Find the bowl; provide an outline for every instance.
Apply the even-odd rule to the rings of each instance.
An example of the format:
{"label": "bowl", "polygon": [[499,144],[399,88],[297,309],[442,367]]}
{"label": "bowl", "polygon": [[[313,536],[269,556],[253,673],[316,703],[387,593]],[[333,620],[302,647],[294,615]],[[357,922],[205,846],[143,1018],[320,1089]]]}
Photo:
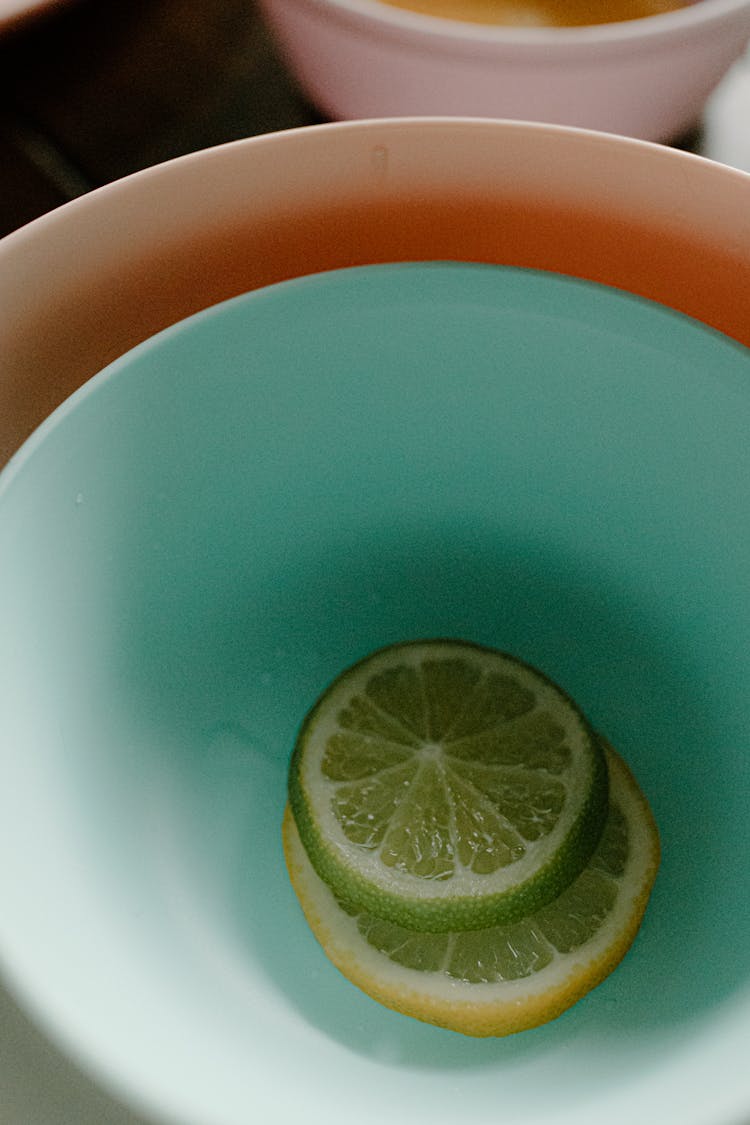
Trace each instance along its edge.
{"label": "bowl", "polygon": [[[665,969],[664,952],[653,955],[655,937],[675,954],[676,933],[656,910],[631,1000],[616,988],[612,1024],[589,1061],[596,1084],[577,1097],[566,1077],[581,1042],[604,1029],[576,1009],[563,1035],[503,1042],[498,1055],[456,1054],[432,1043],[406,1053],[371,1008],[360,1025],[351,1022],[351,994],[328,975],[310,972],[297,998],[285,990],[273,945],[285,949],[261,924],[248,941],[256,959],[251,995],[240,959],[226,953],[227,904],[239,907],[235,920],[249,925],[248,887],[267,889],[270,914],[293,907],[277,877],[278,852],[268,849],[267,882],[246,878],[232,897],[236,830],[252,820],[248,798],[263,825],[274,827],[281,785],[278,760],[268,769],[246,726],[223,713],[204,726],[190,756],[182,755],[174,690],[194,686],[213,646],[235,638],[218,662],[216,706],[232,691],[247,706],[247,608],[206,599],[206,613],[222,612],[202,633],[192,615],[196,585],[164,583],[172,606],[193,607],[183,623],[197,644],[183,666],[166,663],[149,687],[145,673],[155,666],[160,649],[142,643],[180,615],[152,614],[140,578],[186,525],[155,503],[98,524],[107,498],[158,480],[176,496],[177,481],[162,474],[161,456],[174,466],[186,455],[178,440],[130,449],[127,475],[110,472],[128,437],[147,421],[148,394],[132,401],[133,412],[104,410],[105,427],[68,447],[73,460],[42,474],[41,489],[10,518],[6,498],[103,395],[127,391],[130,379],[175,343],[147,342],[182,319],[222,303],[205,324],[175,330],[175,342],[209,330],[234,309],[253,308],[243,294],[290,278],[397,261],[482,262],[544,275],[566,275],[655,302],[710,327],[697,334],[713,356],[714,332],[747,346],[750,287],[749,178],[744,174],[673,149],[573,129],[480,120],[424,119],[336,124],[266,136],[183,157],[85,196],[0,241],[0,447],[4,461],[14,455],[56,406],[64,409],[8,467],[0,531],[5,549],[31,552],[23,597],[9,601],[5,581],[1,949],[3,979],[41,1027],[103,1083],[156,1121],[225,1125],[249,1117],[287,1125],[289,1114],[311,1114],[324,1079],[333,1091],[364,1073],[389,1089],[395,1082],[411,1116],[431,1087],[452,1105],[467,1081],[492,1089],[492,1124],[498,1097],[534,1092],[533,1113],[555,1112],[554,1125],[603,1111],[600,1098],[618,1091],[618,1112],[649,1114],[667,1090],[675,1123],[730,1125],[748,1115],[747,1087],[731,1046],[748,1033],[742,942],[691,998],[680,1002],[655,969]],[[704,599],[683,604],[679,618],[654,604],[661,587],[649,570],[617,570],[629,558],[621,532],[604,542],[609,523],[590,521],[597,541],[596,575],[589,552],[544,550],[537,537],[514,571],[524,592],[523,605],[542,598],[573,627],[584,609],[594,629],[598,604],[623,669],[637,686],[649,674],[696,720],[692,740],[719,698],[726,662],[705,668],[706,653],[695,650],[700,627],[733,595],[743,607],[732,567],[742,563],[740,529],[728,522],[743,466],[711,518],[672,518],[668,565],[704,524],[721,535],[691,557],[696,573],[684,566],[682,596],[693,592],[698,578],[707,577]],[[453,605],[468,604],[475,577],[508,576],[511,558],[496,541],[467,523],[461,537],[440,538],[441,497],[434,495],[436,523],[393,534],[375,551],[352,553],[342,572],[321,564],[310,587],[309,563],[336,528],[307,521],[296,592],[282,581],[295,557],[286,555],[265,625],[289,628],[285,597],[316,610],[286,641],[295,659],[259,648],[273,659],[254,666],[268,717],[294,727],[323,666],[310,664],[293,707],[286,704],[312,631],[328,672],[328,635],[316,613],[338,589],[367,590],[374,621],[382,608],[377,574],[393,593],[394,557],[409,567],[431,556],[429,592],[445,581],[463,591]],[[707,903],[669,972],[685,981],[684,949],[696,950],[728,916],[718,880],[709,895],[709,861],[687,847],[679,806],[704,833],[715,824],[716,800],[740,799],[747,763],[720,716],[721,751],[703,773],[696,757],[682,789],[661,768],[652,743],[633,738],[632,707],[620,692],[606,697],[613,662],[603,680],[583,660],[569,684],[604,720],[636,767],[668,835],[661,894],[672,902],[678,877]],[[650,462],[658,461],[653,428],[669,435],[658,464],[669,488],[713,496],[709,476],[724,454],[722,481],[733,467],[734,446],[694,414],[691,465],[684,440],[673,463],[669,411],[653,421]],[[190,522],[209,595],[210,545],[198,513],[208,514],[218,466],[209,457],[188,467],[198,503]],[[303,460],[313,455],[306,423],[279,439],[277,490],[309,474],[286,472],[282,454],[294,444]],[[283,1030],[288,1067],[263,1070],[266,1048],[247,1050],[257,1013],[269,1051]],[[100,737],[118,724],[134,682],[147,693],[118,747]],[[671,493],[655,490],[660,475],[640,473],[640,494],[651,517]],[[232,537],[225,496],[207,523],[223,553]],[[172,714],[147,773],[141,770],[155,713]],[[563,1082],[565,1098],[545,1110],[538,1090],[542,1077]],[[221,398],[205,382],[201,429],[216,433],[214,411]],[[644,716],[660,714],[666,761],[674,760],[675,731],[665,731],[659,700],[646,699]],[[78,476],[82,458],[109,437],[94,480]],[[548,624],[538,644],[551,645],[555,671],[566,681],[565,657]],[[150,1008],[142,1007],[143,987],[155,965],[166,971]],[[70,394],[138,344],[147,344],[64,405]],[[159,432],[167,408],[174,423],[182,403],[181,388],[153,414]],[[59,873],[67,904],[51,920],[52,876]],[[183,730],[212,693],[209,679],[186,710]],[[255,553],[235,574],[239,586],[263,571]],[[101,982],[101,950],[119,967],[114,985]],[[121,550],[128,535],[154,534],[126,559]],[[214,1029],[235,1045],[216,1059]],[[266,411],[279,402],[277,381],[266,384]],[[685,441],[692,394],[677,413]],[[743,691],[743,654],[733,668],[738,699]],[[66,487],[64,504],[46,490],[57,477]],[[325,337],[308,333],[304,342],[319,357]],[[115,639],[119,664],[96,655]],[[71,983],[87,978],[71,1016]],[[644,981],[655,999],[653,1017],[645,1017]],[[39,886],[49,876],[51,896],[45,909]],[[58,560],[49,588],[40,568]],[[290,1080],[292,1061],[315,1058]],[[296,921],[288,932],[292,950],[302,938]],[[19,816],[34,789],[34,817]],[[628,447],[624,414],[617,461]],[[195,839],[206,839],[205,863],[195,853]],[[118,680],[117,700],[98,690]],[[602,473],[609,463],[608,446],[599,446]],[[737,388],[737,433],[745,389]],[[76,672],[87,666],[93,677],[85,685]]]}
{"label": "bowl", "polygon": [[618,23],[566,28],[488,26],[404,10],[376,0],[260,0],[288,64],[306,93],[328,115],[337,119],[423,114],[469,115],[539,121],[609,131],[655,141],[671,140],[695,126],[709,95],[750,39],[750,4],[745,0],[700,0],[672,12]]}
{"label": "bowl", "polygon": [[[625,1124],[651,1110],[674,1125],[730,1125],[750,1109],[750,1086],[742,1063],[750,1022],[750,957],[743,942],[748,895],[747,732],[750,536],[747,519],[750,351],[711,328],[617,289],[539,271],[484,264],[420,262],[357,267],[299,278],[234,298],[167,329],[106,368],[49,417],[9,463],[0,479],[0,738],[4,782],[0,810],[0,951],[19,992],[69,1048],[131,1101],[186,1125],[291,1125],[303,1115],[338,1125],[403,1117],[421,1125],[450,1125],[462,1112],[491,1125],[501,1097],[506,1125]],[[280,834],[289,751],[306,712],[337,672],[374,649],[402,638],[462,636],[520,654],[561,682],[630,762],[652,804],[662,837],[663,867],[637,944],[609,980],[554,1023],[505,1041],[468,1039],[387,1011],[349,985],[326,960],[308,930],[285,873]]]}

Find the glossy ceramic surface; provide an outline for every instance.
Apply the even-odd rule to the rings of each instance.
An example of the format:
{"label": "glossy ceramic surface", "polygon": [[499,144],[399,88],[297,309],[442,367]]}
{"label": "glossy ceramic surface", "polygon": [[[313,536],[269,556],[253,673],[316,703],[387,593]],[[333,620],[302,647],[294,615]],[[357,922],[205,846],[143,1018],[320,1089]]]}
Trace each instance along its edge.
{"label": "glossy ceramic surface", "polygon": [[750,2],[746,0],[702,0],[672,12],[633,21],[575,28],[491,27],[422,15],[373,0],[260,0],[292,70],[315,102],[334,118],[366,118],[393,115],[468,115],[534,120],[607,131],[657,141],[670,140],[696,124],[708,96],[741,52],[750,36]]}
{"label": "glossy ceramic surface", "polygon": [[[112,365],[45,423],[4,472],[0,496],[0,740],[4,783],[0,797],[0,956],[15,989],[72,1052],[133,1102],[182,1125],[290,1125],[295,1121],[452,1123],[469,1113],[481,1125],[522,1125],[621,1125],[656,1114],[668,1125],[731,1125],[750,1109],[744,1054],[750,1018],[746,942],[749,758],[746,752],[750,543],[747,508],[750,361],[746,348],[665,309],[613,290],[543,273],[476,266],[413,264],[332,273],[245,295],[169,330]],[[662,831],[664,861],[644,928],[626,961],[602,987],[554,1024],[506,1041],[472,1042],[387,1012],[354,990],[328,965],[305,927],[284,873],[278,836],[287,756],[304,711],[339,668],[381,643],[430,633],[458,635],[516,650],[560,680],[630,760],[651,800]]]}

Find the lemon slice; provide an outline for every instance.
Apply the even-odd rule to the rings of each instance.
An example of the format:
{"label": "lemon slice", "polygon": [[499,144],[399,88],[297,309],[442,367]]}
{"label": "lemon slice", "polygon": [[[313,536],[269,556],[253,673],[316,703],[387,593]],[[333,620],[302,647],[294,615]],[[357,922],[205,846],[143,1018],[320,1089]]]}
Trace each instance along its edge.
{"label": "lemon slice", "polygon": [[650,809],[633,776],[614,752],[609,750],[610,802],[605,830],[588,865],[568,888],[553,902],[516,923],[468,932],[429,934],[400,927],[369,914],[346,911],[312,867],[288,806],[283,822],[284,848],[290,877],[310,927],[329,958],[349,980],[383,1005],[418,1019],[473,1036],[502,1036],[534,1027],[557,1017],[604,979],[626,954],[640,926],[659,862],[659,837]]}
{"label": "lemon slice", "polygon": [[605,756],[589,724],[569,697],[539,671],[504,653],[463,642],[438,640],[406,643],[384,648],[344,672],[326,691],[304,721],[289,767],[289,798],[299,833],[315,870],[343,902],[404,926],[432,932],[480,928],[519,918],[556,897],[582,870],[597,844],[607,813],[608,782]]}

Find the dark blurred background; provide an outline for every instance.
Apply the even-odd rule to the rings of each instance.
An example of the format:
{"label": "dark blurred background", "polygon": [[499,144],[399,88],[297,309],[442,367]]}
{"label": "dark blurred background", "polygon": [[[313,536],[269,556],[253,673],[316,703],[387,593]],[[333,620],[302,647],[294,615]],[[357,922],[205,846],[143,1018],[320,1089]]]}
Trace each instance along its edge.
{"label": "dark blurred background", "polygon": [[0,236],[83,191],[179,154],[242,137],[322,120],[287,75],[252,0],[133,0],[124,4],[104,0],[71,0],[0,29]]}

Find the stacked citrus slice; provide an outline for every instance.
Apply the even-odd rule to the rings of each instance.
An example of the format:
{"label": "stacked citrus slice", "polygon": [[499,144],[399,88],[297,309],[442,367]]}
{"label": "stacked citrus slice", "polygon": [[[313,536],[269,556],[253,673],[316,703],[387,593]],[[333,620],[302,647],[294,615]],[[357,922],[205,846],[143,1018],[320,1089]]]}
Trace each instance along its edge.
{"label": "stacked citrus slice", "polygon": [[638,930],[658,865],[658,835],[647,804],[625,764],[596,735],[576,704],[542,673],[506,654],[463,642],[439,640],[395,645],[377,652],[343,673],[326,691],[304,721],[292,756],[283,837],[289,873],[307,920],[330,960],[355,984],[390,1008],[469,1035],[502,1035],[540,1024],[558,1015],[605,977],[624,955]]}

